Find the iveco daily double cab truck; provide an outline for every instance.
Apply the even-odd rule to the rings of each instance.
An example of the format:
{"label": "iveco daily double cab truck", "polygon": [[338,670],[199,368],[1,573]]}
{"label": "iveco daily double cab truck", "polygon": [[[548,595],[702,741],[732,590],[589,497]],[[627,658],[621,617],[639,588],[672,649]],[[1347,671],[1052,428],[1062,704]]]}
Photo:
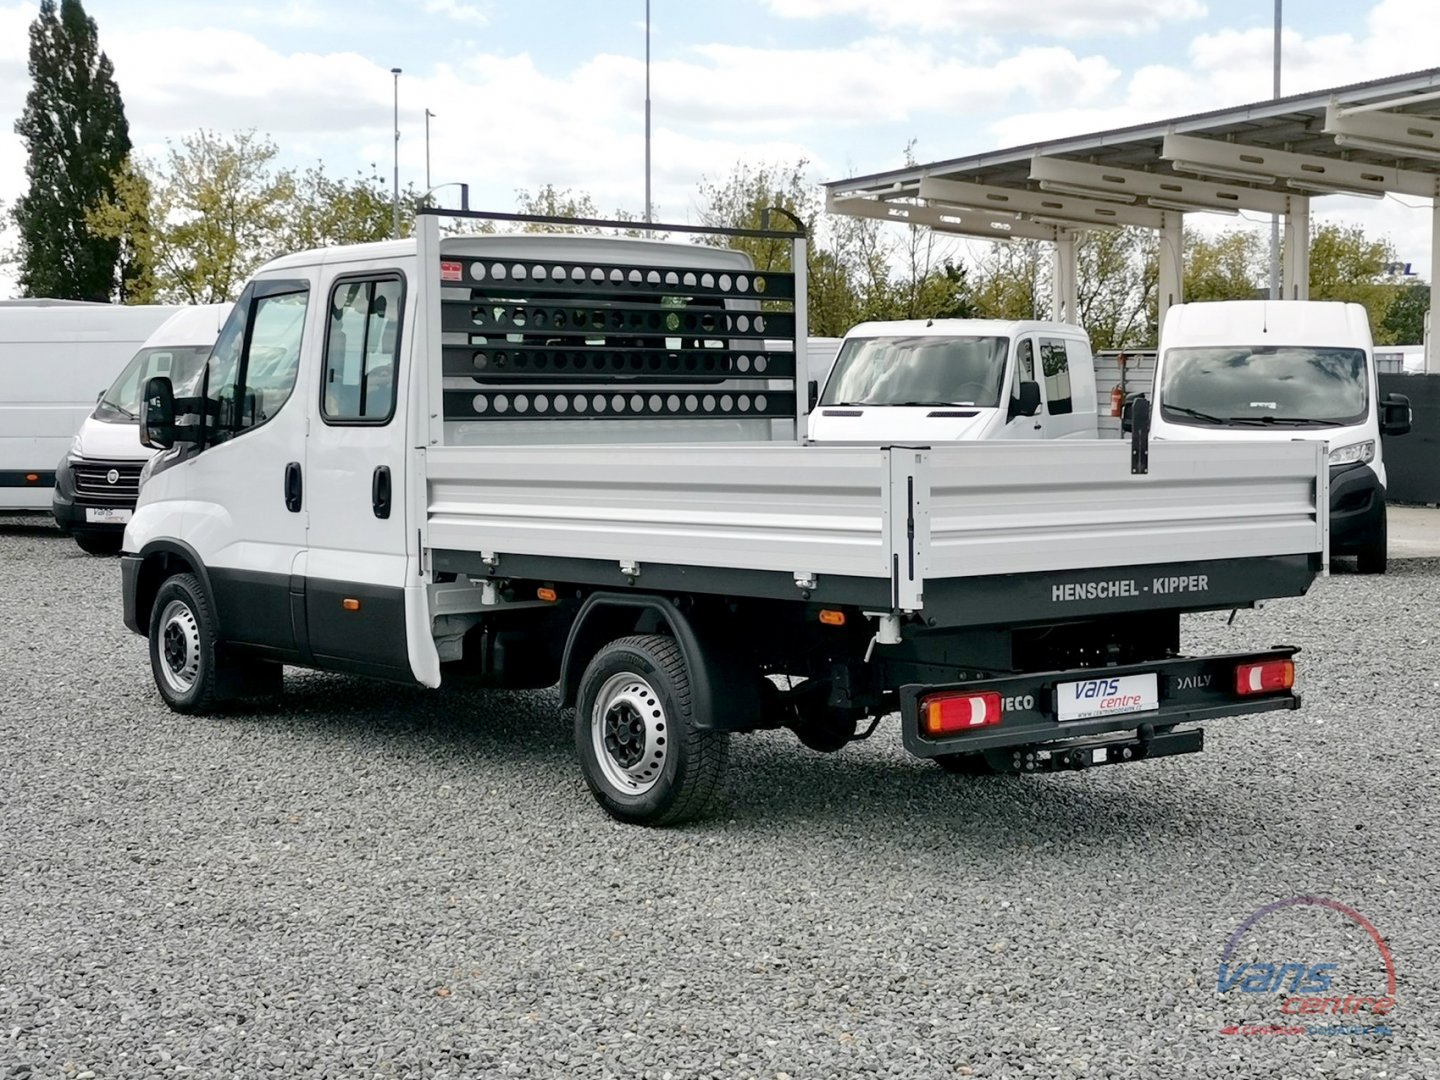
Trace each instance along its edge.
{"label": "iveco daily double cab truck", "polygon": [[[1198,657],[1181,652],[1179,614],[1301,594],[1324,567],[1327,472],[1323,445],[1283,442],[1132,444],[1103,440],[806,446],[805,237],[791,233],[741,232],[791,241],[793,274],[755,271],[745,254],[714,247],[565,233],[439,237],[437,210],[420,213],[417,238],[283,256],[261,269],[241,294],[190,401],[157,376],[142,399],[142,437],[163,451],[148,462],[121,561],[125,624],[148,639],[154,684],[172,709],[200,713],[235,695],[280,692],[282,665],[298,665],[432,687],[453,679],[500,687],[561,687],[583,775],[603,808],[622,821],[664,824],[700,814],[719,786],[732,734],[784,726],[815,750],[837,751],[897,711],[906,747],[953,770],[1043,771],[1118,764],[1201,749],[1200,721],[1295,707],[1293,647]],[[574,223],[512,215],[456,214],[556,226]]]}
{"label": "iveco daily double cab truck", "polygon": [[809,437],[817,442],[914,440],[936,442],[1024,439],[1097,438],[1096,377],[1089,338],[1081,327],[1056,322],[934,319],[863,323],[845,335],[818,406],[810,415]]}
{"label": "iveco daily double cab truck", "polygon": [[1384,573],[1387,564],[1386,479],[1381,434],[1400,435],[1410,431],[1409,399],[1395,393],[1380,401],[1367,311],[1359,304],[1316,301],[1225,301],[1175,305],[1169,309],[1162,329],[1156,368],[1152,439],[1170,441],[1315,441],[1327,445],[1330,476],[1330,554],[1356,556],[1361,573]]}
{"label": "iveco daily double cab truck", "polygon": [[124,526],[130,520],[136,502],[140,470],[154,451],[139,442],[139,413],[141,393],[150,376],[165,374],[179,392],[187,392],[202,370],[230,307],[230,303],[182,307],[151,334],[91,411],[73,437],[69,449],[56,468],[50,511],[61,529],[71,535],[82,550],[92,554],[115,555],[120,549]]}

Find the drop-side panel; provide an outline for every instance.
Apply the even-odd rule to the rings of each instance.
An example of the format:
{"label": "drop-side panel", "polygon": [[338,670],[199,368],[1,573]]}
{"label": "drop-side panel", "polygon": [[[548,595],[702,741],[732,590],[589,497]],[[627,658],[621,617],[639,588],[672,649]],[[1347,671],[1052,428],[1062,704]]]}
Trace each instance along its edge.
{"label": "drop-side panel", "polygon": [[1055,443],[996,443],[932,448],[929,453],[928,547],[922,557],[927,579],[1312,553],[1325,551],[1326,462],[1323,442],[1191,443],[1151,442],[1148,475],[1132,475],[1129,442],[1069,440]]}
{"label": "drop-side panel", "polygon": [[613,446],[434,447],[425,454],[430,499],[427,543],[431,548],[710,567],[737,568],[803,574],[890,578],[885,518],[889,476],[886,450],[876,447],[848,448],[713,445]]}

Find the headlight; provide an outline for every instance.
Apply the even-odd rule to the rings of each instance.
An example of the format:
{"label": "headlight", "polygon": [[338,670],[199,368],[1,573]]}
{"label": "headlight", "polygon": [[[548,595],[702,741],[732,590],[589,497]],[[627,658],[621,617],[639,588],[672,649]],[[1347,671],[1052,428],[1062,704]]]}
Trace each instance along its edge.
{"label": "headlight", "polygon": [[137,491],[144,486],[146,482],[152,475],[158,462],[164,451],[156,451],[144,464],[139,475],[137,487]]}
{"label": "headlight", "polygon": [[1375,454],[1375,441],[1367,440],[1331,450],[1328,459],[1330,465],[1336,465],[1358,463],[1364,464],[1373,461]]}
{"label": "headlight", "polygon": [[73,463],[83,459],[81,439],[79,433],[73,436],[67,455],[70,462]]}

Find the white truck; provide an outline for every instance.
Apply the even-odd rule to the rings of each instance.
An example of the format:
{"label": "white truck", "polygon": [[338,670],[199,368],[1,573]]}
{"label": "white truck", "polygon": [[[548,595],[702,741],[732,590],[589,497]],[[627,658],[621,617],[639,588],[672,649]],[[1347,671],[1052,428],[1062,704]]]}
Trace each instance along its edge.
{"label": "white truck", "polygon": [[667,824],[700,814],[719,786],[732,733],[785,726],[814,750],[837,751],[898,710],[905,746],[951,770],[1049,771],[1199,751],[1204,733],[1181,723],[1295,707],[1293,647],[1214,657],[1181,654],[1180,613],[1303,594],[1325,565],[1325,448],[1313,443],[1155,444],[1096,441],[806,446],[804,236],[755,230],[739,234],[791,240],[796,274],[755,272],[744,254],[700,245],[566,234],[439,236],[439,216],[564,224],[564,220],[424,210],[414,239],[284,256],[261,269],[241,294],[191,401],[154,377],[142,400],[142,438],[154,447],[121,557],[125,625],[148,638],[154,685],[173,710],[201,713],[234,696],[279,693],[287,663],[431,687],[453,679],[500,687],[561,687],[584,777],[603,808],[621,821]]}
{"label": "white truck", "polygon": [[1096,374],[1088,335],[1080,327],[1060,322],[932,319],[862,323],[846,333],[816,409],[810,415],[809,437],[816,442],[891,441],[953,442],[998,439],[1097,438]]}
{"label": "white truck", "polygon": [[1403,435],[1410,429],[1410,403],[1403,394],[1379,398],[1368,315],[1362,305],[1319,301],[1226,301],[1175,305],[1169,309],[1162,331],[1155,375],[1155,408],[1151,420],[1151,438],[1168,441],[1279,441],[1312,440],[1329,448],[1330,554],[1355,556],[1361,573],[1384,573],[1387,565],[1386,478],[1381,435]]}
{"label": "white truck", "polygon": [[154,451],[139,442],[139,413],[141,392],[150,377],[164,373],[181,393],[187,390],[203,368],[231,305],[225,303],[182,307],[149,336],[81,424],[56,469],[50,512],[62,530],[71,535],[82,550],[97,555],[115,555],[120,549],[124,526],[132,515],[138,491],[139,471]]}
{"label": "white truck", "polygon": [[42,300],[0,301],[0,510],[44,512],[50,507],[57,461],[63,457],[77,428],[140,345],[179,308],[165,305],[120,305]]}

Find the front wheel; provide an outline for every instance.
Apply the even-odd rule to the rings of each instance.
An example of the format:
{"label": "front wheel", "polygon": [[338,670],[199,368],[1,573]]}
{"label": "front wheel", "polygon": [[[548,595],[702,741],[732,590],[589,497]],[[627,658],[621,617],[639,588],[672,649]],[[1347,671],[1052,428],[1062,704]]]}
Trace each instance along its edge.
{"label": "front wheel", "polygon": [[149,630],[149,648],[154,681],[164,701],[174,711],[187,714],[205,713],[234,698],[279,694],[284,673],[281,665],[229,655],[219,643],[216,620],[199,580],[191,573],[169,577],[158,589],[151,611]]}
{"label": "front wheel", "polygon": [[728,732],[700,730],[693,725],[690,679],[682,652],[673,639],[659,635],[639,635],[616,639],[600,650],[587,667],[580,684],[575,717],[575,741],[585,780],[602,807],[615,819],[634,824],[669,825],[692,819],[703,813],[720,786],[728,758]]}
{"label": "front wheel", "polygon": [[1386,574],[1388,558],[1388,532],[1386,516],[1383,510],[1377,529],[1367,538],[1365,545],[1357,552],[1357,569],[1362,574]]}

